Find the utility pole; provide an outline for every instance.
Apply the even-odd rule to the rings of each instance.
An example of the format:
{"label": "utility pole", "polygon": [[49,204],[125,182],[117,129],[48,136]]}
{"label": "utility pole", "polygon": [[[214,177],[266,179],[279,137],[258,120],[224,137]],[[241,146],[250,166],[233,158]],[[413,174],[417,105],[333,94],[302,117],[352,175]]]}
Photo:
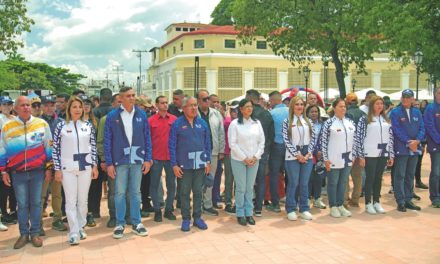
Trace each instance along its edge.
{"label": "utility pole", "polygon": [[106,72],[106,88],[109,88],[109,76],[108,78],[109,73]]}
{"label": "utility pole", "polygon": [[116,74],[118,89],[120,88],[119,75],[119,74],[123,72],[123,66],[121,65],[113,65],[113,70]]}
{"label": "utility pole", "polygon": [[142,68],[141,63],[142,65],[142,53],[146,53],[149,51],[145,50],[137,50],[133,49],[132,52],[134,52],[138,54],[136,55],[139,59],[139,75],[137,79],[137,94],[140,95],[141,93],[141,84]]}

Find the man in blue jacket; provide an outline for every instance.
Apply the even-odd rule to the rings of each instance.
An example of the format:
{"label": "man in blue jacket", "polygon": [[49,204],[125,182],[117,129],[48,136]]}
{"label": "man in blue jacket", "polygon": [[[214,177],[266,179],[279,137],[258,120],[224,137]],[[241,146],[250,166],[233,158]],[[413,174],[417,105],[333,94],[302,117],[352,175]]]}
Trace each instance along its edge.
{"label": "man in blue jacket", "polygon": [[116,226],[114,230],[113,237],[117,239],[122,238],[125,224],[126,202],[126,192],[128,187],[130,206],[130,214],[132,226],[132,231],[139,236],[145,236],[149,234],[141,222],[140,209],[140,202],[141,198],[140,189],[142,175],[149,171],[152,164],[152,146],[149,126],[146,113],[140,109],[135,104],[135,95],[134,90],[130,87],[124,87],[120,89],[120,96],[122,103],[120,107],[113,110],[107,115],[105,126],[104,139],[104,153],[108,176],[115,180],[115,198],[116,220]]}
{"label": "man in blue jacket", "polygon": [[398,211],[403,212],[407,209],[414,210],[420,210],[420,207],[415,205],[411,200],[413,197],[413,188],[414,178],[418,157],[422,151],[420,142],[424,139],[425,131],[422,115],[419,109],[412,107],[412,103],[414,99],[414,95],[413,91],[409,89],[402,90],[401,104],[392,110],[390,117],[391,119],[394,138],[395,162],[394,187],[393,185]]}
{"label": "man in blue jacket", "polygon": [[197,107],[198,109],[197,100],[193,97],[185,97],[182,102],[184,115],[178,118],[173,124],[170,131],[169,140],[169,148],[170,160],[175,176],[181,179],[181,188],[180,193],[182,221],[181,231],[186,232],[190,231],[191,214],[190,213],[190,195],[192,190],[193,196],[193,225],[205,231],[208,227],[201,217],[202,197],[203,189],[207,175],[209,174],[211,165],[211,151],[210,130],[207,124],[202,118],[198,116]]}
{"label": "man in blue jacket", "polygon": [[430,199],[432,203],[432,207],[436,208],[440,208],[440,86],[435,91],[435,99],[433,103],[429,104],[425,110],[424,115],[424,120],[426,129],[427,141],[427,149],[430,154],[431,160],[431,171],[430,175],[429,184]]}

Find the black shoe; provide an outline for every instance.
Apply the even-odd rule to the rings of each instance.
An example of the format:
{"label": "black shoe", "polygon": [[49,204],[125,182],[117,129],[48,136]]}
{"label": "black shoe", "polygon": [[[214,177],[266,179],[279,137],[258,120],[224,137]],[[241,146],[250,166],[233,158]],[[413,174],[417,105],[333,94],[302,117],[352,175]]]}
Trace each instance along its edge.
{"label": "black shoe", "polygon": [[150,213],[154,212],[154,208],[150,205],[145,206],[147,207],[143,207],[142,211],[145,211]]}
{"label": "black shoe", "polygon": [[90,227],[95,227],[96,225],[96,221],[95,223],[94,217],[92,213],[88,213],[86,218],[87,222],[87,226]]}
{"label": "black shoe", "polygon": [[68,223],[68,221],[67,217],[65,217],[61,220],[65,223]]}
{"label": "black shoe", "polygon": [[215,209],[220,210],[224,208],[222,206],[218,204],[214,204],[213,207]]}
{"label": "black shoe", "polygon": [[414,199],[418,201],[422,200],[421,199],[421,197],[414,193],[413,194],[413,199]]}
{"label": "black shoe", "polygon": [[415,205],[415,204],[410,201],[411,202],[407,202],[406,201],[405,206],[407,209],[420,211],[421,209],[420,207]]}
{"label": "black shoe", "polygon": [[61,231],[66,231],[67,229],[67,228],[61,220],[60,218],[59,220],[57,220],[52,223],[52,227],[54,230]]}
{"label": "black shoe", "polygon": [[109,228],[114,228],[116,225],[116,219],[114,218],[110,218],[108,221],[106,226]]}
{"label": "black shoe", "polygon": [[17,220],[15,220],[8,214],[6,214],[1,216],[1,222],[5,224],[6,225],[10,225],[17,224]]}
{"label": "black shoe", "polygon": [[154,220],[156,222],[162,222],[162,214],[160,210],[156,212],[155,211]]}
{"label": "black shoe", "polygon": [[251,225],[255,225],[255,221],[253,217],[251,216],[250,216],[246,217],[247,224],[248,223]]}
{"label": "black shoe", "polygon": [[403,204],[399,204],[397,208],[398,211],[402,212],[406,212],[407,211],[405,205]]}
{"label": "black shoe", "polygon": [[167,211],[164,213],[164,217],[168,219],[169,220],[176,220],[176,216],[174,215],[172,211]]}
{"label": "black shoe", "polygon": [[268,211],[277,212],[277,213],[281,212],[281,210],[279,204],[269,204],[265,206]]}
{"label": "black shoe", "polygon": [[236,213],[236,207],[231,205],[232,204],[227,204],[225,208],[225,212],[231,215],[235,215]]}
{"label": "black shoe", "polygon": [[211,207],[212,208],[203,208],[203,212],[206,214],[213,216],[218,216],[218,211]]}
{"label": "black shoe", "polygon": [[255,216],[260,217],[262,216],[262,211],[260,210],[255,210]]}
{"label": "black shoe", "polygon": [[426,185],[422,182],[418,182],[417,184],[416,182],[416,188],[423,189],[428,189],[428,186]]}
{"label": "black shoe", "polygon": [[15,211],[10,213],[9,214],[10,218],[14,220],[18,221],[18,219],[17,212]]}
{"label": "black shoe", "polygon": [[245,226],[247,225],[246,218],[244,217],[237,217],[237,220],[240,225]]}

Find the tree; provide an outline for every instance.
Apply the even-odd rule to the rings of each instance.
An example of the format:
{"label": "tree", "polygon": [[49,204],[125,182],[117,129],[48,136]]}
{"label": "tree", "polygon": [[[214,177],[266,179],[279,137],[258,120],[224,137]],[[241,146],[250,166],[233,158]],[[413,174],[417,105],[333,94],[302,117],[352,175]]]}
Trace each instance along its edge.
{"label": "tree", "polygon": [[398,0],[282,0],[278,1],[262,0],[236,0],[234,7],[233,16],[240,31],[243,42],[248,43],[252,41],[254,36],[259,35],[264,36],[268,41],[270,46],[276,55],[280,55],[294,64],[306,65],[314,62],[313,56],[329,56],[336,69],[336,77],[341,97],[345,98],[346,92],[344,78],[350,65],[354,64],[358,72],[365,72],[365,62],[373,59],[373,54],[396,45],[394,41],[394,34],[402,34],[407,40],[406,46],[391,56],[403,58],[402,64],[409,63],[409,56],[402,50],[415,50],[416,44],[409,41],[417,38],[417,31],[423,32],[423,27],[421,22],[411,15],[406,17],[399,12],[410,13]]}
{"label": "tree", "polygon": [[212,20],[211,24],[216,25],[233,25],[232,12],[233,6],[235,2],[235,0],[221,0],[214,10],[211,15]]}
{"label": "tree", "polygon": [[18,47],[22,47],[23,45],[22,41],[19,38],[22,32],[30,32],[30,28],[34,23],[34,21],[26,16],[27,11],[26,4],[27,0],[0,0],[0,52],[7,55],[12,54],[16,52]]}

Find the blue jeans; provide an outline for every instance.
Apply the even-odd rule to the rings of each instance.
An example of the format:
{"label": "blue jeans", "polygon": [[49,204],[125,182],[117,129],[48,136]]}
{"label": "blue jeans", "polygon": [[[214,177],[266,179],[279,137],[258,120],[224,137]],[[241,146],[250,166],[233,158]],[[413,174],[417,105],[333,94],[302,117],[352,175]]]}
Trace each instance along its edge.
{"label": "blue jeans", "polygon": [[[257,211],[261,211],[265,194],[265,170],[268,159],[268,153],[265,152],[261,157],[259,161],[258,169],[256,177],[256,193],[255,210]],[[235,172],[234,174],[234,178],[236,176]]]}
{"label": "blue jeans", "polygon": [[416,168],[419,156],[413,156],[405,155],[403,156],[396,156],[394,165],[395,169],[393,191],[394,189],[395,198],[398,205],[402,205],[406,203],[406,202],[410,202],[413,196],[413,187]]}
{"label": "blue jeans", "polygon": [[140,206],[141,196],[140,188],[142,177],[141,164],[132,164],[128,165],[120,165],[116,166],[115,191],[115,198],[116,220],[117,225],[125,226],[126,202],[126,196],[127,188],[129,193],[130,213],[131,223],[135,226],[141,222],[140,210]]}
{"label": "blue jeans", "polygon": [[166,174],[166,179],[167,195],[166,202],[165,211],[173,211],[173,203],[175,195],[176,189],[176,180],[169,160],[165,161],[158,160],[154,160],[150,175],[151,179],[150,184],[150,194],[152,199],[153,205],[155,212],[160,212],[160,201],[162,200],[159,193],[159,188],[163,188],[160,185],[160,181],[162,174],[162,169],[164,169]]}
{"label": "blue jeans", "polygon": [[18,210],[17,214],[19,226],[20,235],[30,235],[32,236],[39,235],[41,220],[42,205],[41,204],[41,195],[44,178],[44,169],[36,169],[36,170],[25,172],[16,172],[11,174],[12,183],[14,190],[18,206]]}
{"label": "blue jeans", "polygon": [[236,217],[253,216],[253,201],[252,203],[253,195],[253,188],[255,183],[257,172],[259,169],[259,164],[258,160],[254,166],[250,167],[245,165],[244,162],[232,159],[231,160],[231,164],[233,173],[234,175],[235,189]]}
{"label": "blue jeans", "polygon": [[217,205],[217,203],[221,202],[220,192],[221,180],[223,172],[223,160],[218,160],[215,174],[214,183],[212,191],[212,199],[213,205]]}
{"label": "blue jeans", "polygon": [[330,207],[338,207],[343,205],[344,200],[344,196],[347,184],[351,169],[351,166],[339,169],[331,169],[327,174],[328,177],[327,190],[329,202]]}
{"label": "blue jeans", "polygon": [[440,202],[440,152],[432,152],[430,153],[431,161],[431,171],[429,179],[429,185],[430,199],[432,203],[436,202]]}
{"label": "blue jeans", "polygon": [[273,205],[278,205],[279,203],[278,183],[279,179],[280,172],[284,170],[285,152],[285,145],[283,144],[274,143],[272,146],[270,153],[269,161],[270,175],[270,187],[271,201]]}
{"label": "blue jeans", "polygon": [[286,195],[286,204],[285,206],[287,213],[297,210],[298,204],[297,197],[299,197],[299,211],[302,212],[310,210],[308,202],[309,194],[309,182],[311,171],[313,166],[313,162],[310,158],[306,163],[303,164],[296,160],[285,160],[285,168],[287,172],[288,180],[287,190]]}

